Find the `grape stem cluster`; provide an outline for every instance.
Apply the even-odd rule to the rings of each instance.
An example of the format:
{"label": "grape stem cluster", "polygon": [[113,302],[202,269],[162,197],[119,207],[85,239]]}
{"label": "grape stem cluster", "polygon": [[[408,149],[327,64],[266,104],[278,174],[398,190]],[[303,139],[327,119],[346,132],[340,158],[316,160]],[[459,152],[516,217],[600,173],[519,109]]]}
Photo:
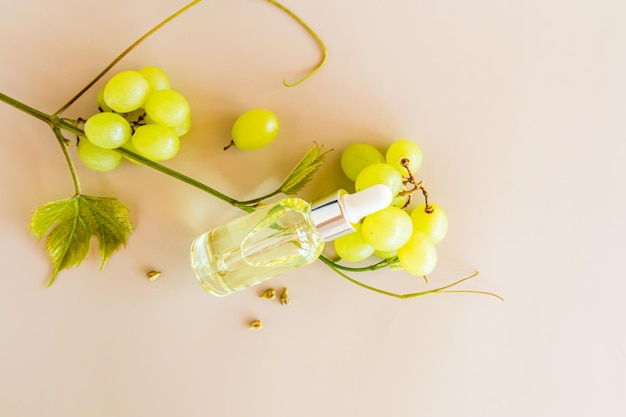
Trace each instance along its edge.
{"label": "grape stem cluster", "polygon": [[417,181],[409,167],[410,167],[410,160],[407,158],[403,158],[401,161],[402,166],[405,168],[408,174],[407,179],[403,180],[405,185],[409,184],[413,185],[413,188],[406,190],[402,191],[397,195],[403,196],[407,196],[407,200],[402,208],[404,209],[408,207],[411,203],[412,195],[415,191],[420,190],[424,196],[425,206],[425,213],[432,213],[434,209],[429,203],[428,198],[428,193],[424,186],[424,181]]}
{"label": "grape stem cluster", "polygon": [[[84,130],[80,126],[84,123],[83,119],[72,120],[62,117],[63,112],[69,108],[113,67],[141,43],[172,20],[200,2],[202,0],[194,0],[171,15],[155,26],[134,42],[120,54],[92,80],[74,96],[53,114],[47,114],[0,92],[0,101],[12,106],[49,125],[59,144],[71,174],[76,196],[82,195],[82,191],[77,172],[69,152],[70,141],[63,135],[63,131],[73,134],[80,138],[85,136]],[[195,187],[235,207],[247,212],[252,212],[265,200],[283,192],[281,188],[260,197],[249,200],[237,200],[205,184],[179,172],[121,147],[116,151],[166,175]],[[455,292],[476,293],[489,295],[502,299],[498,295],[482,291],[466,290],[451,290],[451,288],[477,275],[477,273],[457,281],[449,285],[431,290],[408,294],[397,294],[364,284],[346,275],[342,270],[356,272],[371,271],[393,266],[393,259],[384,260],[369,266],[358,268],[352,268],[341,265],[321,255],[320,260],[331,269],[347,280],[359,286],[381,294],[403,299],[438,293],[451,293]],[[286,7],[274,0],[266,0],[294,18],[316,41],[323,51],[322,59],[313,70],[296,82],[290,83],[283,80],[283,84],[288,87],[294,86],[306,80],[320,69],[326,61],[327,55],[327,50],[324,44],[317,34],[304,22]],[[404,192],[410,196],[415,190],[421,190],[426,200],[426,207],[432,211],[432,206],[428,205],[427,194],[422,181],[417,182],[408,168],[408,160],[403,162],[408,172],[408,178],[407,183],[413,184],[413,188]]]}

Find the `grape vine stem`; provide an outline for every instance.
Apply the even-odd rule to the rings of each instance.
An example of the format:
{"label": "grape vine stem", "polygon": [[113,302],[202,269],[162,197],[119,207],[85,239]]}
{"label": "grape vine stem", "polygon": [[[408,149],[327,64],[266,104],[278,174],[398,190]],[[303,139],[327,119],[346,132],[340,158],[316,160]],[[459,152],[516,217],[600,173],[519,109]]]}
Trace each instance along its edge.
{"label": "grape vine stem", "polygon": [[251,212],[255,210],[245,201],[241,202],[224,194],[213,188],[205,184],[179,172],[175,170],[153,161],[133,152],[123,148],[117,148],[116,150],[123,155],[127,156],[141,163],[165,174],[171,177],[186,183],[195,187],[231,205],[241,209],[247,212]]}
{"label": "grape vine stem", "polygon": [[287,87],[293,87],[303,82],[309,78],[322,68],[327,61],[328,53],[326,46],[322,40],[313,29],[298,16],[290,10],[280,3],[274,0],[265,0],[267,1],[280,9],[296,21],[311,35],[321,48],[322,52],[322,57],[319,63],[306,75],[302,78],[292,83],[288,83],[285,79],[282,84]]}
{"label": "grape vine stem", "polygon": [[65,138],[60,130],[56,125],[52,129],[62,150],[70,171],[74,186],[75,190],[75,195],[81,195],[81,188],[79,179],[76,170],[75,166],[69,154],[68,149]]}
{"label": "grape vine stem", "polygon": [[477,276],[480,273],[476,272],[469,276],[456,281],[448,285],[425,291],[404,294],[400,294],[380,289],[363,283],[343,273],[337,266],[337,264],[322,256],[320,256],[320,260],[330,268],[345,279],[363,288],[385,295],[401,299],[409,299],[432,294],[453,293],[466,293],[479,294],[491,296],[503,301],[505,300],[500,296],[491,292],[475,290],[450,289],[464,282]]}

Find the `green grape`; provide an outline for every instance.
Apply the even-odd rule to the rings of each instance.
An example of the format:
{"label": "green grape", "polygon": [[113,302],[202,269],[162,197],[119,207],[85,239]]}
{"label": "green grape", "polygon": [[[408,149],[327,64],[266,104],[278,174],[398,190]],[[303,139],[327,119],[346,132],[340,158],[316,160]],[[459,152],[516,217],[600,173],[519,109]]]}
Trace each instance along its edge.
{"label": "green grape", "polygon": [[145,157],[154,161],[163,161],[173,158],[178,152],[180,148],[180,140],[172,128],[157,124],[150,124],[138,127],[132,137],[132,146],[136,149],[137,153]]}
{"label": "green grape", "polygon": [[391,191],[394,196],[398,194],[402,190],[403,184],[403,179],[399,172],[389,165],[384,163],[374,163],[364,168],[359,174],[356,180],[355,185],[356,191],[360,191],[373,185],[380,184],[386,185]]}
{"label": "green grape", "polygon": [[275,139],[279,131],[279,123],[275,114],[269,110],[263,109],[253,109],[242,114],[237,118],[232,127],[231,132],[232,140],[236,147],[245,150],[255,150],[268,145]]}
{"label": "green grape", "polygon": [[192,124],[192,120],[189,116],[184,122],[174,127],[173,128],[176,133],[179,137],[181,137],[188,133],[191,128]]}
{"label": "green grape", "polygon": [[366,242],[373,246],[376,251],[391,251],[396,250],[405,244],[411,236],[412,232],[412,224],[410,216],[403,210],[393,206],[389,206],[384,209],[369,215],[364,218],[361,228],[361,231]]}
{"label": "green grape", "polygon": [[110,112],[102,112],[92,116],[85,122],[84,129],[85,135],[89,141],[102,148],[109,149],[113,149],[121,146],[129,140],[131,136],[131,129],[129,123],[125,118],[118,114]]}
{"label": "green grape", "polygon": [[399,195],[393,198],[391,205],[392,205],[399,208],[405,208],[409,202],[410,195]]}
{"label": "green grape", "polygon": [[355,181],[361,171],[368,166],[375,163],[385,163],[385,159],[381,152],[370,144],[351,144],[342,152],[341,159],[341,166],[344,173],[350,180]]}
{"label": "green grape", "polygon": [[374,252],[374,248],[366,242],[360,230],[359,230],[337,238],[334,242],[334,248],[338,255],[344,260],[350,262],[360,262],[370,257]]}
{"label": "green grape", "polygon": [[143,106],[147,98],[150,91],[150,85],[147,79],[143,75],[136,71],[122,71],[112,77],[105,85],[103,93],[104,102],[114,111],[120,113],[127,113],[137,109]]}
{"label": "green grape", "polygon": [[151,92],[163,90],[169,90],[171,87],[170,80],[167,74],[161,68],[154,66],[148,66],[138,70],[138,72],[144,76],[148,81],[150,85],[150,90]]}
{"label": "green grape", "polygon": [[420,231],[415,231],[405,245],[398,249],[397,255],[403,268],[410,273],[417,276],[425,276],[431,273],[435,268],[437,261],[437,253],[435,245],[427,235]]}
{"label": "green grape", "polygon": [[413,142],[405,139],[394,142],[388,149],[386,153],[386,162],[400,172],[402,176],[409,176],[406,168],[403,164],[403,160],[407,160],[409,170],[413,173],[417,171],[422,165],[423,157],[420,147]]}
{"label": "green grape", "polygon": [[93,144],[90,140],[84,139],[79,142],[77,150],[77,155],[83,164],[92,169],[98,171],[106,172],[115,169],[121,161],[121,154],[114,150],[102,148]]}
{"label": "green grape", "polygon": [[428,203],[432,208],[432,212],[428,213],[426,211],[426,204],[422,204],[416,207],[411,214],[411,218],[413,223],[413,229],[423,232],[430,237],[434,244],[439,243],[446,235],[448,228],[448,221],[447,216],[440,206],[432,203]]}
{"label": "green grape", "polygon": [[190,116],[190,107],[186,99],[179,93],[173,90],[163,90],[153,92],[149,95],[145,103],[145,111],[152,121],[159,124],[170,127],[174,127],[183,124]]}
{"label": "green grape", "polygon": [[96,101],[100,110],[106,112],[111,112],[112,110],[107,104],[104,100],[104,87],[99,90],[99,91],[96,98]]}

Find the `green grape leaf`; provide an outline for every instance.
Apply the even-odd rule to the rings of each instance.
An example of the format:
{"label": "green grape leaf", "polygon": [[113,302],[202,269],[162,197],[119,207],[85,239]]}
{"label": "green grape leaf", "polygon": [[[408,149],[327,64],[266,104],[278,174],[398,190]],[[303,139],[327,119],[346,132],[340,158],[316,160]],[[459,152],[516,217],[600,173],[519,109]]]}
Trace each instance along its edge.
{"label": "green grape leaf", "polygon": [[332,150],[321,152],[323,148],[322,146],[315,144],[305,155],[291,172],[281,185],[280,191],[288,195],[296,194],[299,191],[312,179],[313,175],[320,167],[323,164],[326,154]]}
{"label": "green grape leaf", "polygon": [[40,239],[47,235],[45,246],[53,264],[53,271],[47,287],[51,286],[60,271],[79,265],[84,260],[88,254],[92,237],[97,237],[102,268],[110,256],[122,246],[126,246],[127,239],[132,230],[132,225],[128,218],[128,208],[121,203],[117,199],[82,195],[77,195],[72,198],[46,203],[38,208],[31,218],[30,227],[33,233]]}

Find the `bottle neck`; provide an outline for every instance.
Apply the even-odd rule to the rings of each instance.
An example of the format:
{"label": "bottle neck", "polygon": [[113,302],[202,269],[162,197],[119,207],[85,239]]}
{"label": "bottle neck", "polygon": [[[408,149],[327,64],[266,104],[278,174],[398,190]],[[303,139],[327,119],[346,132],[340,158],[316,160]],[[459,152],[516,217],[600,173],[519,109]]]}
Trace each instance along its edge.
{"label": "bottle neck", "polygon": [[338,191],[315,201],[311,205],[311,216],[314,224],[324,241],[331,241],[354,231],[355,230],[351,223],[347,220],[342,207],[341,199],[347,192],[344,190],[338,190]]}

